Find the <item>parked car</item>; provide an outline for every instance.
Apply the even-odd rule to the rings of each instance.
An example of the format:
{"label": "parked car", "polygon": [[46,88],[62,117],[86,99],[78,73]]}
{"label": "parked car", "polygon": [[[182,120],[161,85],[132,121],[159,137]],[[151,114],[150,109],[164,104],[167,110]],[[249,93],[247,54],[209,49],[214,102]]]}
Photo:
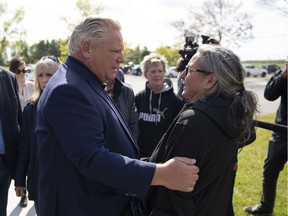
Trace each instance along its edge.
{"label": "parked car", "polygon": [[32,80],[33,82],[34,78],[34,65],[32,64],[28,64],[25,69],[26,69],[26,77],[28,80]]}
{"label": "parked car", "polygon": [[141,76],[142,74],[141,68],[140,64],[138,64],[134,65],[131,69],[131,74]]}
{"label": "parked car", "polygon": [[254,76],[255,77],[259,76],[264,77],[267,75],[267,70],[262,68],[262,67],[251,65],[248,65],[244,66],[244,67],[246,71],[246,77]]}
{"label": "parked car", "polygon": [[165,77],[174,78],[178,76],[178,74],[177,70],[175,66],[173,66],[168,68],[167,68],[165,73]]}
{"label": "parked car", "polygon": [[277,65],[273,64],[265,64],[267,65],[262,65],[262,68],[267,70],[268,74],[274,73],[275,72],[281,69],[281,67]]}
{"label": "parked car", "polygon": [[131,72],[131,70],[132,66],[130,65],[125,65],[121,67],[123,68],[122,69],[125,74],[127,74]]}

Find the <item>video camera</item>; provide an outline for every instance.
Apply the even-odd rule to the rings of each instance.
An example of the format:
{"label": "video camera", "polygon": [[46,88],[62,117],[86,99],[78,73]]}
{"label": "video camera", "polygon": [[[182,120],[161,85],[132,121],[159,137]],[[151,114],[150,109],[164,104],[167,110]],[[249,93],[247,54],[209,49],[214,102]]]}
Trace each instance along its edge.
{"label": "video camera", "polygon": [[[182,72],[185,68],[189,61],[197,51],[197,50],[199,46],[195,41],[194,43],[195,36],[193,33],[189,32],[188,32],[185,37],[185,44],[183,49],[181,50],[179,50],[179,55],[180,53],[182,59],[177,67],[177,71],[180,72]],[[210,37],[205,35],[201,35],[202,40],[202,44],[208,43],[207,42]]]}

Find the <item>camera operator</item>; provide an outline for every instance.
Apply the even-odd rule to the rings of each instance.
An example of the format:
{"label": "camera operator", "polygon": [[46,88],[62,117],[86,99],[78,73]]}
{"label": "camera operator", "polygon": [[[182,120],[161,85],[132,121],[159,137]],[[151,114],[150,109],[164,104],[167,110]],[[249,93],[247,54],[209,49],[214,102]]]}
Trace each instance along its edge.
{"label": "camera operator", "polygon": [[183,81],[180,76],[181,72],[185,69],[186,65],[184,63],[183,65],[183,60],[181,56],[177,61],[176,64],[176,69],[178,73],[177,78],[177,96],[182,97],[182,94],[184,86]]}
{"label": "camera operator", "polygon": [[177,85],[178,89],[177,94],[179,97],[182,97],[183,87],[184,89],[183,81],[180,77],[181,72],[184,70],[189,61],[195,53],[196,53],[199,46],[196,42],[194,42],[195,35],[191,32],[188,32],[185,37],[185,44],[183,49],[178,51],[181,56],[177,61],[176,65],[176,69],[178,73],[177,80]]}
{"label": "camera operator", "polygon": [[[276,190],[279,173],[283,170],[284,166],[287,161],[287,132],[273,131],[272,136],[269,141],[268,151],[267,156],[265,160],[264,165],[262,185],[262,194],[260,202],[261,203],[254,206],[250,206],[244,207],[244,211],[254,215],[259,215],[263,214],[267,215],[273,215],[273,211],[275,202],[276,194]],[[270,101],[274,101],[280,97],[281,97],[281,101],[276,114],[275,123],[287,126],[287,69],[288,59],[286,59],[284,71],[280,70],[273,75],[268,82],[264,91],[264,97]]]}
{"label": "camera operator", "polygon": [[[185,41],[186,42],[183,49],[184,50],[179,50],[179,53],[181,56],[177,61],[176,65],[176,69],[178,73],[177,80],[177,86],[178,88],[177,95],[181,97],[184,85],[183,86],[183,81],[180,77],[181,72],[185,69],[186,66],[189,61],[197,51],[197,50],[199,46],[194,40],[195,37],[193,33],[189,32],[186,34]],[[220,44],[218,40],[209,36],[203,35],[201,35],[202,40],[202,44],[213,44],[218,45]]]}

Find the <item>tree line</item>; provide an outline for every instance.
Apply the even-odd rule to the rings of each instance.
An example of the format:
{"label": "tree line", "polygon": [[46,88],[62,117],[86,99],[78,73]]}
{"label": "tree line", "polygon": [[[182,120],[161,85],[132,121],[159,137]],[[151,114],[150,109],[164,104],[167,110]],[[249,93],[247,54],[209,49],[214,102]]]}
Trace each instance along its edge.
{"label": "tree line", "polygon": [[[188,31],[193,29],[196,41],[201,37],[194,32],[209,32],[210,36],[214,37],[223,45],[229,47],[239,47],[246,42],[253,38],[252,30],[253,26],[250,20],[252,15],[246,13],[241,10],[243,4],[242,0],[205,0],[198,4],[187,7],[186,19],[181,19],[173,21],[170,25],[175,28],[175,31],[179,32],[179,39],[173,45],[167,46],[162,46],[153,51],[166,57],[170,65],[175,65],[177,60],[180,56],[178,52],[183,46],[183,39],[187,33],[192,33]],[[0,0],[0,30],[0,65],[4,65],[9,63],[9,57],[17,56],[21,56],[25,59],[27,63],[34,63],[45,55],[52,55],[56,56],[63,62],[68,55],[68,51],[67,46],[69,38],[49,40],[42,40],[30,46],[25,41],[27,32],[21,25],[25,16],[25,11],[23,7],[16,8],[14,12],[8,14],[7,9],[7,3]],[[75,8],[77,12],[73,17],[60,17],[61,20],[66,23],[68,29],[72,30],[79,21],[90,15],[100,15],[105,9],[105,5],[95,2],[96,0],[76,0]],[[138,65],[146,54],[152,52],[145,47],[138,46],[131,48],[126,41],[124,53],[125,59],[125,64],[132,62]],[[287,0],[259,0],[260,3],[275,8],[279,8],[279,3],[287,3]],[[287,14],[287,10],[280,7],[281,11]]]}

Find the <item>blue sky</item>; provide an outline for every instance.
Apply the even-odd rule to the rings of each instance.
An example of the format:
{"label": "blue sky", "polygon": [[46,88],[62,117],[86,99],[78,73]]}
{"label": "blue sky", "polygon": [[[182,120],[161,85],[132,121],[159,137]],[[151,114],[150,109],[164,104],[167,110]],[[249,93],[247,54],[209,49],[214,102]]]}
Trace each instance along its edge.
{"label": "blue sky", "polygon": [[[172,28],[170,24],[173,20],[185,19],[188,7],[201,1],[181,0],[109,0],[98,1],[90,0],[93,2],[102,3],[106,8],[101,16],[108,16],[116,19],[122,24],[122,33],[125,41],[132,47],[138,45],[142,48],[146,45],[151,52],[156,48],[162,45],[173,45],[179,33],[175,33],[175,29]],[[262,60],[285,59],[288,54],[288,19],[278,10],[256,5],[256,0],[244,0],[244,10],[254,15],[251,21],[254,27],[254,34],[255,38],[250,42],[244,45],[239,49],[233,49],[239,55],[242,60]],[[8,10],[12,10],[16,7],[21,5],[25,8],[26,12],[25,22],[23,27],[27,29],[27,41],[30,45],[40,40],[66,38],[70,33],[66,26],[60,19],[61,16],[68,16],[75,17],[74,7],[76,0],[29,0],[24,1],[20,0],[8,0]]]}

